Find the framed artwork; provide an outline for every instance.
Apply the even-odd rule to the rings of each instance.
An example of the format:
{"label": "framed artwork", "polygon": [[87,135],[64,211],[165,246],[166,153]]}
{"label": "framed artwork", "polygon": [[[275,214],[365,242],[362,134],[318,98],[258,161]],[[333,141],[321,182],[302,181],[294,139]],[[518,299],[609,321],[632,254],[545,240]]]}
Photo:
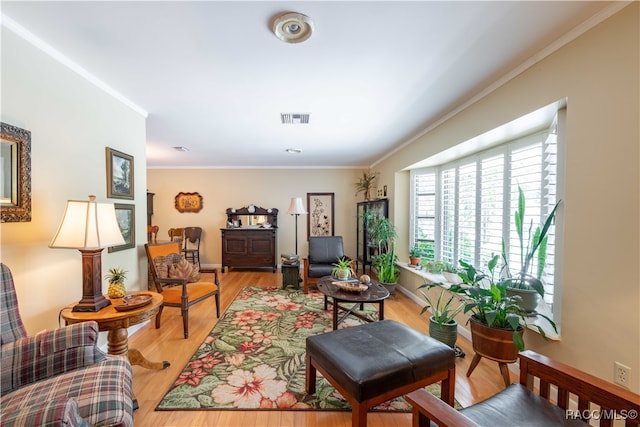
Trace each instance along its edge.
{"label": "framed artwork", "polygon": [[133,248],[135,247],[135,205],[131,204],[120,204],[116,203],[114,206],[117,221],[126,244],[107,248],[109,253],[113,252]]}
{"label": "framed artwork", "polygon": [[0,212],[1,222],[31,222],[31,133],[27,130],[2,122],[0,138]]}
{"label": "framed artwork", "polygon": [[133,156],[117,151],[107,147],[106,150],[107,177],[107,198],[129,199],[134,200],[134,160]]}
{"label": "framed artwork", "polygon": [[333,236],[335,231],[334,224],[334,193],[307,193],[307,209],[308,213],[307,220],[307,237],[314,236]]}
{"label": "framed artwork", "polygon": [[202,197],[199,193],[195,192],[191,193],[186,193],[180,192],[175,197],[175,207],[178,211],[182,213],[187,212],[191,212],[195,213],[199,212],[202,208],[203,202]]}

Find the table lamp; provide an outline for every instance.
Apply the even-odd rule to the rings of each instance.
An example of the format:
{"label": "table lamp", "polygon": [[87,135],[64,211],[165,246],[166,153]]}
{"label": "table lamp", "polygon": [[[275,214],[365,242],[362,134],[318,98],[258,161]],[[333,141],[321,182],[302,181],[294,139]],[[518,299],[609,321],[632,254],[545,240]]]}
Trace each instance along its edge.
{"label": "table lamp", "polygon": [[287,211],[287,213],[291,215],[295,215],[295,253],[297,254],[298,226],[297,227],[298,215],[308,214],[307,213],[303,205],[302,198],[298,197],[292,197],[291,200],[290,205]]}
{"label": "table lamp", "polygon": [[102,293],[101,252],[105,247],[116,246],[125,244],[116,218],[114,205],[110,203],[95,203],[95,196],[89,196],[89,201],[72,200],[68,201],[62,221],[49,246],[55,248],[77,249],[82,253],[83,294],[82,298],[77,305],[73,307],[73,311],[80,312],[95,312],[111,304],[111,301],[105,298]]}

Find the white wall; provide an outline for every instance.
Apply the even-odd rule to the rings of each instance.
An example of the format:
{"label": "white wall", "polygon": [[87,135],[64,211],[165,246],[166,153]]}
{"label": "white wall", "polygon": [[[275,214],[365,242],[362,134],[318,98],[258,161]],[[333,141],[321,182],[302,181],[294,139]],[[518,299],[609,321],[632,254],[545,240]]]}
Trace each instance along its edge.
{"label": "white wall", "polygon": [[[408,206],[409,174],[402,169],[416,162],[558,100],[567,98],[567,127],[565,191],[562,207],[564,219],[562,274],[558,281],[562,286],[562,341],[546,343],[535,333],[524,334],[528,347],[612,382],[614,361],[618,361],[632,368],[632,391],[640,390],[640,211],[640,136],[639,132],[640,102],[639,70],[640,56],[639,3],[634,3],[554,53],[495,91],[376,166],[387,180],[392,176],[395,181],[391,194],[396,196],[392,214],[397,224],[409,217]],[[400,248],[408,247],[408,228],[402,231]]]}
{"label": "white wall", "polygon": [[[57,229],[68,199],[85,199],[91,194],[96,195],[98,201],[106,201],[106,163],[105,146],[134,156],[135,166],[136,241],[138,248],[110,253],[104,250],[102,256],[103,276],[110,267],[121,266],[129,271],[126,284],[129,289],[146,289],[146,264],[141,245],[146,239],[146,189],[145,118],[96,87],[3,27],[2,32],[2,80],[1,85],[2,121],[31,131],[31,148],[32,222],[4,223],[0,226],[2,260],[13,272],[22,317],[29,334],[58,326],[58,313],[64,307],[80,299],[82,295],[82,272],[80,251],[68,249],[49,249],[48,245]],[[135,201],[109,199],[110,202],[131,203]],[[102,285],[105,293],[107,288],[106,280]]]}

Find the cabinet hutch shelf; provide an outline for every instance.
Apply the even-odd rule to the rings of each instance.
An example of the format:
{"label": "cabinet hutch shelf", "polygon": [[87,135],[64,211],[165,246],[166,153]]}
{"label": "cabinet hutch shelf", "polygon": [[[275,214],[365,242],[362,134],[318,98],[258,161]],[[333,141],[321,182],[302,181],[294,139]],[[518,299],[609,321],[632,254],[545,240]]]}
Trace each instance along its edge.
{"label": "cabinet hutch shelf", "polygon": [[231,208],[226,209],[227,221],[227,227],[221,229],[222,243],[222,272],[234,267],[271,268],[274,273],[277,269],[276,246],[278,209],[269,209],[251,205],[239,209]]}

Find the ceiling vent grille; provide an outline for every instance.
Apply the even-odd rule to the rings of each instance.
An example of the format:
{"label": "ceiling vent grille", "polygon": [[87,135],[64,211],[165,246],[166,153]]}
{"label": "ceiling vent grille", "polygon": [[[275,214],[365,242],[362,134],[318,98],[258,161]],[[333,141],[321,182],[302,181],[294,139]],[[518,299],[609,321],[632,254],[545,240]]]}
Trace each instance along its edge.
{"label": "ceiling vent grille", "polygon": [[306,113],[281,113],[281,120],[282,124],[308,124],[309,122],[310,114]]}

